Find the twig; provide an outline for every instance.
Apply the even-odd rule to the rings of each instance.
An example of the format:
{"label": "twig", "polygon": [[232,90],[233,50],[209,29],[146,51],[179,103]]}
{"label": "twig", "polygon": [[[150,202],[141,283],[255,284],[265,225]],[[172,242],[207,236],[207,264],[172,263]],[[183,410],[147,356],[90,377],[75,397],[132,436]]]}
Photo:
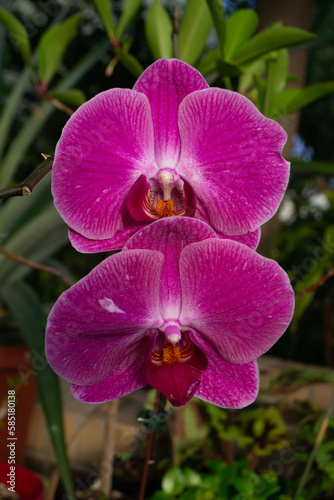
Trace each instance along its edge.
{"label": "twig", "polygon": [[327,272],[320,280],[301,292],[297,293],[296,292],[295,298],[297,299],[302,297],[312,292],[323,285],[330,277],[334,276],[334,268],[333,268]]}
{"label": "twig", "polygon": [[66,113],[66,114],[70,116],[73,115],[74,111],[73,109],[66,105],[64,103],[53,97],[48,94],[46,94],[42,97],[46,100],[56,108]]}
{"label": "twig", "polygon": [[179,58],[178,42],[179,26],[179,14],[180,8],[178,5],[174,7],[172,19],[173,23],[172,41],[173,43],[173,55],[175,59]]}
{"label": "twig", "polygon": [[304,471],[298,486],[295,497],[295,500],[297,500],[299,495],[301,494],[306,484],[308,477],[310,471],[314,461],[317,452],[322,442],[330,420],[331,415],[334,409],[334,394],[326,411],[323,416],[318,433],[317,434],[314,446],[308,460]]}
{"label": "twig", "polygon": [[102,459],[102,466],[100,472],[100,476],[101,482],[100,491],[105,494],[107,498],[109,498],[112,487],[113,466],[115,450],[116,424],[119,405],[119,399],[111,401],[108,405],[108,410],[106,426],[106,431],[105,444],[104,451]]}
{"label": "twig", "polygon": [[61,272],[53,267],[33,262],[21,256],[16,255],[11,252],[0,246],[0,253],[1,253],[12,260],[19,263],[37,270],[44,271],[54,275],[60,279],[70,288],[74,283],[70,280]]}
{"label": "twig", "polygon": [[[153,444],[154,439],[155,431],[152,431],[149,436],[147,449],[145,459],[144,467],[139,496],[139,500],[144,500],[145,493],[146,489],[147,479],[149,466],[151,462],[151,456]],[[164,411],[166,399],[158,390],[157,394],[154,407],[154,415]]]}
{"label": "twig", "polygon": [[42,155],[45,160],[38,168],[21,183],[15,186],[7,188],[0,190],[0,199],[6,199],[10,197],[19,196],[27,196],[31,194],[34,188],[44,177],[52,168],[54,159],[54,157],[50,155],[42,154]]}

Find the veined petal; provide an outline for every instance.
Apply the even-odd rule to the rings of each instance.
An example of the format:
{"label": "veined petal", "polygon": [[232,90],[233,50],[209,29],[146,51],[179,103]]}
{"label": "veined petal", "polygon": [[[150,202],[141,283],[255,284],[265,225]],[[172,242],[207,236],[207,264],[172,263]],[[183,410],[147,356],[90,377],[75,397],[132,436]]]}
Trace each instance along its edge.
{"label": "veined petal", "polygon": [[157,221],[147,226],[131,237],[129,241],[124,245],[123,251],[137,248],[155,250],[164,254],[164,262],[162,267],[160,293],[161,313],[162,317],[166,320],[171,319],[176,320],[179,316],[181,306],[180,285],[178,262],[180,254],[185,246],[191,243],[217,237],[215,231],[208,225],[201,221],[185,217],[172,217]]}
{"label": "veined petal", "polygon": [[100,240],[86,238],[79,233],[69,228],[69,238],[72,245],[76,250],[82,253],[90,253],[114,251],[122,248],[131,236],[147,225],[145,223],[133,220],[127,213],[124,224],[124,229],[119,231],[111,238]]}
{"label": "veined petal", "polygon": [[254,360],[268,350],[284,332],[292,318],[294,306],[294,294],[287,275],[278,264],[257,254],[244,245],[230,240],[211,239],[186,246],[181,254],[179,263],[182,297],[182,308],[179,320],[184,327],[189,327],[197,332],[210,343],[224,360],[231,363],[243,364]]}
{"label": "veined petal", "polygon": [[179,106],[179,127],[182,147],[177,171],[193,188],[207,215],[210,224],[218,231],[227,235],[240,235],[256,229],[274,215],[282,199],[289,179],[289,163],[284,160],[281,155],[282,148],[286,140],[286,133],[277,122],[264,117],[257,109],[253,103],[240,94],[226,90],[213,88],[194,92],[185,98]]}
{"label": "veined petal", "polygon": [[[261,234],[261,229],[259,228],[254,231],[248,232],[248,233],[236,236],[228,236],[216,231],[218,237],[222,239],[230,239],[244,244],[253,250],[256,250],[260,240]],[[199,201],[197,201],[196,211],[194,217],[205,222],[209,225],[209,221],[204,209]]]}
{"label": "veined petal", "polygon": [[159,313],[159,295],[160,275],[164,256],[157,251],[134,250],[110,256],[89,274],[61,295],[49,315],[46,333],[46,356],[53,369],[62,377],[72,383],[80,385],[91,385],[103,379],[118,366],[131,345],[148,335],[149,331],[162,325],[162,320]]}
{"label": "veined petal", "polygon": [[207,369],[202,373],[201,382],[198,387],[194,396],[208,402],[224,408],[242,408],[253,403],[257,396],[259,388],[259,379],[258,366],[256,361],[250,362],[242,365],[232,364],[225,361],[219,356],[211,344],[198,335],[192,335],[198,345],[207,355],[209,362]]}
{"label": "veined petal", "polygon": [[126,214],[126,200],[129,190],[140,174],[154,174],[157,169],[154,158],[153,127],[148,99],[143,94],[127,89],[112,89],[101,93],[81,106],[67,122],[56,148],[54,165],[52,171],[52,189],[55,206],[67,224],[73,229],[87,238],[94,239],[103,239],[112,238],[116,232],[124,229],[124,218]]}
{"label": "veined petal", "polygon": [[147,385],[147,381],[144,372],[144,366],[145,360],[152,347],[153,338],[148,337],[127,347],[122,356],[119,364],[106,378],[92,385],[87,385],[81,386],[73,384],[71,386],[72,392],[75,398],[83,402],[96,404],[97,403],[103,403],[124,396]]}
{"label": "veined petal", "polygon": [[179,106],[184,97],[197,90],[208,88],[208,85],[200,73],[189,65],[176,59],[160,59],[145,70],[134,86],[134,90],[144,93],[147,97],[150,103],[151,107],[154,131],[155,157],[160,168],[175,168],[180,154],[180,139],[177,120]]}

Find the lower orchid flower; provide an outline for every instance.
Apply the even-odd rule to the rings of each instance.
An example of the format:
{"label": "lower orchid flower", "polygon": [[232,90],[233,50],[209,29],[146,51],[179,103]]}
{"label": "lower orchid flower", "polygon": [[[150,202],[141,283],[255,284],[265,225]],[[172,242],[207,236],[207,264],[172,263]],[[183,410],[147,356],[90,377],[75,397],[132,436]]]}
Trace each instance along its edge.
{"label": "lower orchid flower", "polygon": [[53,169],[52,188],[55,206],[70,228],[70,239],[76,249],[83,252],[98,252],[122,248],[130,236],[144,226],[161,218],[171,216],[185,216],[194,217],[208,223],[219,234],[235,237],[252,248],[257,246],[260,225],[272,217],[278,207],[286,189],[289,173],[289,163],[282,158],[281,153],[287,135],[278,123],[263,116],[251,101],[236,92],[217,88],[210,88],[198,71],[182,61],[162,59],[151,65],[140,77],[132,90],[115,88],[102,92],[81,106],[68,121],[57,144]]}
{"label": "lower orchid flower", "polygon": [[46,355],[51,366],[59,375],[70,382],[74,396],[84,402],[99,403],[118,398],[148,384],[159,390],[175,406],[184,404],[193,396],[223,407],[241,408],[253,402],[258,392],[258,371],[256,359],[270,348],[284,332],[292,317],[294,303],[293,292],[287,275],[277,263],[261,256],[246,246],[237,242],[218,238],[214,230],[204,223],[195,219],[174,217],[158,221],[137,232],[127,243],[122,251],[105,260],[59,298],[49,316],[46,335]]}

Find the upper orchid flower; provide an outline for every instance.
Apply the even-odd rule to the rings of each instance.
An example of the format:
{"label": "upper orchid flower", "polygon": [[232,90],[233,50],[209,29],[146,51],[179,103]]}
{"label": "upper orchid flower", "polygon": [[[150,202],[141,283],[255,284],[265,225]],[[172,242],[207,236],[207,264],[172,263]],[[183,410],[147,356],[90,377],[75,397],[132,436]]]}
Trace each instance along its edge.
{"label": "upper orchid flower", "polygon": [[183,215],[197,218],[208,223],[219,233],[238,238],[252,248],[256,247],[259,234],[258,228],[275,213],[283,196],[288,181],[289,165],[280,155],[287,135],[277,122],[264,117],[250,100],[237,93],[217,88],[210,88],[198,71],[181,61],[162,59],[151,65],[140,77],[132,90],[115,88],[101,93],[80,107],[68,121],[56,148],[52,188],[56,207],[70,227],[70,238],[76,250],[92,252],[121,248],[133,233],[153,220],[172,215]]}
{"label": "upper orchid flower", "polygon": [[183,405],[194,395],[219,406],[240,408],[254,401],[258,390],[258,372],[256,358],[265,352],[276,342],[290,322],[293,311],[293,292],[287,276],[277,263],[261,256],[246,246],[228,239],[222,241],[206,223],[186,217],[163,219],[142,229],[131,238],[121,252],[106,259],[88,275],[68,290],[59,298],[49,316],[46,337],[46,352],[48,361],[57,373],[71,383],[74,396],[84,402],[99,403],[123,396],[149,383],[165,395],[173,405]]}

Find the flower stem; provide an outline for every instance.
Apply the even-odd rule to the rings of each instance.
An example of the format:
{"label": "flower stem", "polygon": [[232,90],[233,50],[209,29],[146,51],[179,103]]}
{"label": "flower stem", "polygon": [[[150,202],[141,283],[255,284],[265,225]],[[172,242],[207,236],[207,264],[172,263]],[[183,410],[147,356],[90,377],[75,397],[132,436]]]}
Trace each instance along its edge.
{"label": "flower stem", "polygon": [[104,453],[102,459],[102,467],[100,472],[101,482],[100,491],[108,498],[109,498],[112,487],[113,464],[114,460],[115,447],[116,427],[116,423],[119,404],[119,400],[117,399],[108,403],[108,411],[107,416],[106,431]]}
{"label": "flower stem", "polygon": [[308,476],[314,461],[317,452],[323,440],[326,431],[329,424],[330,418],[334,410],[334,394],[331,400],[328,407],[323,416],[318,433],[317,434],[314,446],[307,462],[306,466],[300,481],[294,498],[297,500],[299,495],[301,494],[307,482]]}
{"label": "flower stem", "polygon": [[43,178],[52,168],[54,159],[52,155],[46,155],[42,154],[45,160],[39,167],[20,184],[0,190],[0,199],[4,199],[16,196],[27,196],[31,194],[33,189]]}
{"label": "flower stem", "polygon": [[295,294],[295,298],[297,299],[302,297],[310,293],[311,293],[324,284],[330,277],[334,276],[334,268],[332,268],[318,281],[306,289],[301,292]]}
{"label": "flower stem", "polygon": [[[144,467],[140,490],[139,496],[139,500],[144,500],[145,493],[146,489],[147,479],[150,462],[155,432],[155,429],[149,434],[148,444],[146,452]],[[154,408],[154,415],[164,411],[166,399],[158,390],[157,393]]]}

